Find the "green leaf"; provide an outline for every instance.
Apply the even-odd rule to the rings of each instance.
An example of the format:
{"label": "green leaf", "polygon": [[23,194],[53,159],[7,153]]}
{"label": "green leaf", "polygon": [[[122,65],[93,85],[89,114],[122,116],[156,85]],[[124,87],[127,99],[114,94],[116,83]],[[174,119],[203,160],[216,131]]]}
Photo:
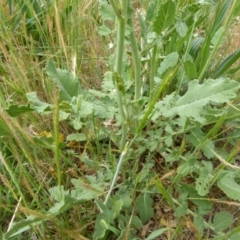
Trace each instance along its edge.
{"label": "green leaf", "polygon": [[177,172],[183,176],[186,176],[191,173],[195,171],[193,170],[196,170],[196,168],[198,165],[198,163],[196,159],[194,158],[189,158],[189,159],[187,158],[185,163],[182,164],[178,167]]}
{"label": "green leaf", "polygon": [[185,37],[187,33],[188,29],[188,28],[185,22],[181,21],[178,21],[176,25],[176,30],[180,37]]}
{"label": "green leaf", "polygon": [[155,238],[161,235],[166,231],[169,229],[166,228],[161,228],[163,229],[159,229],[152,232],[145,240],[152,240],[157,239]]}
{"label": "green leaf", "polygon": [[230,198],[234,200],[240,201],[240,185],[235,182],[235,175],[231,172],[230,172],[227,174],[218,181],[218,187]]}
{"label": "green leaf", "polygon": [[178,201],[179,205],[176,209],[175,212],[178,218],[182,218],[180,217],[187,215],[188,211],[188,207],[187,202],[188,193],[182,193],[179,198]]}
{"label": "green leaf", "polygon": [[205,156],[209,159],[213,158],[215,156],[213,152],[210,150],[214,150],[215,148],[214,144],[210,139],[206,139],[206,138],[203,133],[201,129],[199,128],[196,128],[192,129],[190,134],[187,137],[187,139],[195,148],[202,149]]}
{"label": "green leaf", "polygon": [[32,227],[38,225],[42,223],[44,219],[37,218],[33,216],[29,216],[28,218],[20,221],[13,224],[9,231],[5,234],[5,239],[9,239],[15,236],[19,235],[24,232],[29,230]]}
{"label": "green leaf", "polygon": [[121,209],[122,211],[123,205],[123,201],[122,199],[118,199],[118,200],[112,202],[112,210],[111,208],[112,214],[114,219],[118,217],[120,213]]}
{"label": "green leaf", "polygon": [[154,215],[153,206],[152,208],[153,201],[150,193],[144,192],[141,196],[137,197],[136,202],[137,209],[141,219],[143,223],[144,224],[150,220]]}
{"label": "green leaf", "polygon": [[146,12],[146,15],[145,19],[147,23],[148,22],[152,21],[153,17],[154,18],[157,5],[157,1],[151,1],[148,8]]}
{"label": "green leaf", "polygon": [[184,64],[184,69],[187,76],[191,79],[197,78],[198,75],[196,67],[194,63],[190,61],[185,61]]}
{"label": "green leaf", "polygon": [[214,71],[212,74],[212,78],[216,78],[222,75],[227,73],[227,72],[230,68],[240,57],[240,49],[237,50],[226,58],[227,59],[224,59]]}
{"label": "green leaf", "polygon": [[69,191],[65,191],[63,187],[64,186],[55,186],[57,187],[53,187],[49,189],[49,192],[51,196],[55,201],[60,202],[63,198],[64,200],[64,196],[69,195]]}
{"label": "green leaf", "polygon": [[204,220],[202,216],[200,215],[196,215],[195,213],[194,218],[194,224],[196,227],[201,236],[203,235],[204,231]]}
{"label": "green leaf", "polygon": [[11,130],[10,130],[8,125],[7,125],[5,121],[2,121],[1,117],[0,120],[0,137],[3,136],[7,136],[12,137],[12,135]]}
{"label": "green leaf", "polygon": [[115,86],[113,82],[113,73],[109,71],[108,71],[104,74],[104,78],[102,83],[102,87],[103,91],[108,92],[112,92],[115,88]]}
{"label": "green leaf", "polygon": [[132,217],[131,226],[135,229],[140,230],[141,229],[143,225],[142,222],[138,216],[134,216]]}
{"label": "green leaf", "polygon": [[60,101],[65,101],[70,102],[72,98],[72,97],[77,96],[80,94],[80,84],[78,78],[71,73],[66,70],[58,69],[53,61],[50,60],[47,65],[46,69],[46,73],[50,76],[53,82],[57,85],[60,90]]}
{"label": "green leaf", "polygon": [[187,118],[192,118],[196,121],[203,123],[205,122],[204,116],[205,112],[204,111],[204,107],[210,103],[225,103],[236,97],[236,93],[240,86],[238,82],[229,79],[221,78],[216,80],[210,79],[205,80],[203,84],[199,84],[198,80],[194,80],[189,82],[189,86],[187,92],[183,96],[179,97],[175,97],[173,94],[166,97],[162,103],[159,103],[158,107],[159,109],[165,117],[172,117],[176,115]]}
{"label": "green leaf", "polygon": [[74,129],[78,131],[79,130],[81,129],[83,124],[82,123],[80,118],[75,118],[70,121],[70,125],[72,125]]}
{"label": "green leaf", "polygon": [[111,5],[109,4],[105,1],[99,1],[99,12],[103,20],[110,20],[115,21],[116,14],[115,13]]}
{"label": "green leaf", "polygon": [[174,67],[177,63],[179,58],[179,56],[177,52],[172,52],[174,53],[171,53],[165,57],[165,58],[161,63],[159,68],[158,69],[158,73],[161,75],[165,72],[170,68]]}
{"label": "green leaf", "polygon": [[216,32],[211,40],[211,44],[212,42],[214,48],[214,46],[221,47],[224,41],[223,34],[225,30],[224,27],[220,27],[217,32]]}
{"label": "green leaf", "polygon": [[91,200],[103,194],[103,191],[99,183],[88,184],[79,179],[71,179],[71,181],[75,188],[71,192],[71,197],[75,198],[77,200]]}
{"label": "green leaf", "polygon": [[30,92],[32,93],[27,93],[26,96],[29,102],[32,103],[33,103],[32,108],[32,109],[41,114],[48,113],[50,112],[53,106],[53,105],[46,103],[42,102],[38,97],[36,92]]}
{"label": "green leaf", "polygon": [[60,202],[56,202],[53,207],[51,207],[48,211],[49,214],[52,215],[57,215],[66,211],[78,202],[77,201],[74,197],[73,199],[70,195],[65,195],[61,201]]}
{"label": "green leaf", "polygon": [[137,13],[138,19],[140,26],[141,37],[144,39],[146,37],[147,31],[146,21],[144,21],[144,18],[140,12],[138,11]]}
{"label": "green leaf", "polygon": [[78,142],[82,141],[85,141],[86,139],[86,138],[85,134],[81,133],[77,133],[73,134],[69,134],[66,139],[68,141],[80,141]]}
{"label": "green leaf", "polygon": [[109,226],[105,221],[105,215],[102,213],[100,213],[97,217],[95,224],[95,230],[93,236],[93,240],[99,240],[104,238],[106,232],[109,228]]}
{"label": "green leaf", "polygon": [[190,52],[189,52],[192,57],[194,57],[194,59],[197,57],[200,51],[202,46],[204,43],[205,38],[201,37],[197,37],[192,41],[190,49]]}
{"label": "green leaf", "polygon": [[16,117],[22,114],[33,111],[33,107],[32,109],[29,103],[28,105],[21,105],[23,106],[16,105],[12,105],[7,109],[6,110],[7,113],[12,117]]}
{"label": "green leaf", "polygon": [[164,142],[168,148],[169,147],[172,146],[173,142],[173,139],[171,135],[167,135],[164,141]]}
{"label": "green leaf", "polygon": [[84,101],[84,99],[81,104],[81,106],[80,110],[79,115],[84,118],[90,115],[92,115],[93,111],[93,103],[88,101]]}
{"label": "green leaf", "polygon": [[231,213],[224,211],[218,213],[214,216],[213,223],[213,224],[215,231],[220,232],[224,231],[225,230],[229,227],[231,227],[234,221],[233,219],[233,215]]}
{"label": "green leaf", "polygon": [[198,209],[197,208],[197,213],[200,215],[205,215],[211,212],[213,204],[204,197],[201,197],[198,193],[195,187],[185,184],[184,183],[181,187],[181,190],[183,190],[183,192],[187,192],[188,194],[188,200],[195,204],[196,205]]}
{"label": "green leaf", "polygon": [[98,214],[97,218],[95,222],[95,230],[93,235],[93,239],[96,240],[98,240],[103,239],[107,230],[109,230],[110,226],[114,219],[111,210],[106,207],[108,206],[105,205],[100,201],[96,199],[96,203],[101,210],[102,212]]}
{"label": "green leaf", "polygon": [[106,25],[103,25],[97,28],[98,33],[102,36],[107,36],[112,33],[112,29],[111,31]]}
{"label": "green leaf", "polygon": [[60,110],[59,113],[59,121],[62,121],[68,119],[68,118],[71,114],[70,113],[66,113],[65,111]]}
{"label": "green leaf", "polygon": [[170,0],[169,0],[163,4],[160,5],[158,13],[153,23],[153,29],[157,34],[161,34],[163,30],[164,30],[171,26],[174,22],[175,17],[175,13],[176,7],[174,2]]}
{"label": "green leaf", "polygon": [[196,181],[196,189],[198,193],[200,196],[204,196],[208,193],[211,186],[211,182],[213,178],[213,176],[211,174],[213,167],[211,162],[209,162],[203,161],[204,167],[200,169],[199,176]]}

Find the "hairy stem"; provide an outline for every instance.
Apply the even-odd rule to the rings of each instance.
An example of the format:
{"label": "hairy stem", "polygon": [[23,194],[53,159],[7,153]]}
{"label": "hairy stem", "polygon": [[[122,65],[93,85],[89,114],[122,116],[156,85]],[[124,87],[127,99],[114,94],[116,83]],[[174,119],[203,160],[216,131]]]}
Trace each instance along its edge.
{"label": "hairy stem", "polygon": [[[118,73],[119,76],[121,76],[122,70],[123,55],[124,49],[125,27],[126,25],[127,13],[127,6],[128,2],[129,1],[125,0],[120,1],[121,5],[121,9],[119,10],[113,0],[110,1],[116,14],[117,18],[117,39],[116,54],[116,58],[115,62],[114,71]],[[124,110],[123,101],[123,94],[117,86],[116,87],[116,91],[117,101],[121,118],[122,126],[121,131],[122,129],[122,134],[120,144],[120,150],[123,151],[126,142],[127,136],[127,118],[126,114]],[[115,85],[117,85],[116,81],[115,80]]]}
{"label": "hairy stem", "polygon": [[141,75],[140,77],[141,71],[141,59],[140,54],[137,43],[136,38],[134,32],[134,28],[133,23],[132,16],[128,18],[128,23],[131,28],[131,31],[129,35],[129,38],[132,50],[132,57],[134,69],[135,88],[135,95],[134,100],[138,100],[140,98],[141,82]]}

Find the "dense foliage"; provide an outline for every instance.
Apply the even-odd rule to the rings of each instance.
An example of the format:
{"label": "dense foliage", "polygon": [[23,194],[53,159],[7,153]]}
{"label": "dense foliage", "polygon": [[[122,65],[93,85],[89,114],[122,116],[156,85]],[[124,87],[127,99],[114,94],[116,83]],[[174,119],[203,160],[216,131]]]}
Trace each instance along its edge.
{"label": "dense foliage", "polygon": [[240,4],[235,0],[205,1],[189,0],[141,1],[115,0],[103,1],[51,1],[20,0],[1,3],[0,46],[0,142],[0,226],[0,234],[3,239],[147,239],[227,239],[234,240],[240,238],[239,215],[240,198],[239,167],[239,65],[240,50],[229,48],[232,29],[240,12]]}

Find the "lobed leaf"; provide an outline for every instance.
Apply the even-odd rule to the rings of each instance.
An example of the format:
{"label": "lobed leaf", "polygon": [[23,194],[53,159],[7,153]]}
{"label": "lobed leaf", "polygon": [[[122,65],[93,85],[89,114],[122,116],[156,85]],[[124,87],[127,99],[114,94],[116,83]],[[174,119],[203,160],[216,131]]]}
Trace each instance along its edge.
{"label": "lobed leaf", "polygon": [[51,110],[53,106],[52,105],[41,101],[38,97],[36,92],[30,92],[32,93],[27,93],[26,96],[28,100],[28,101],[33,103],[32,108],[32,109],[41,114],[44,114],[46,112],[52,111]]}
{"label": "lobed leaf", "polygon": [[112,33],[112,29],[111,31],[106,25],[101,25],[103,26],[99,26],[97,29],[98,33],[102,36],[107,36]]}
{"label": "lobed leaf", "polygon": [[158,69],[158,73],[161,75],[165,72],[170,68],[175,66],[177,64],[179,57],[178,53],[176,52],[172,52],[174,53],[171,53],[165,57],[165,58],[161,63],[159,68]]}
{"label": "lobed leaf", "polygon": [[213,167],[211,162],[205,162],[204,160],[204,166],[200,171],[199,176],[196,181],[196,189],[198,193],[200,196],[204,196],[208,193],[211,186],[211,182],[213,178],[213,176],[211,174]]}
{"label": "lobed leaf", "polygon": [[157,34],[161,34],[163,30],[167,29],[169,27],[174,23],[176,7],[174,2],[171,0],[169,0],[163,4],[160,5],[158,13],[153,23],[153,29]]}
{"label": "lobed leaf", "polygon": [[210,103],[215,103],[219,104],[228,102],[235,97],[238,90],[240,86],[238,82],[228,79],[221,78],[215,80],[211,79],[207,79],[203,84],[199,84],[198,80],[194,80],[190,82],[187,92],[183,96],[175,98],[173,94],[166,97],[162,106],[163,115],[166,117],[171,117],[175,115],[179,115],[181,117],[192,118],[196,121],[203,123],[205,122],[204,116],[204,107]]}
{"label": "lobed leaf", "polygon": [[103,20],[110,20],[114,21],[116,16],[116,15],[111,5],[109,4],[105,1],[100,1],[99,4],[99,12]]}
{"label": "lobed leaf", "polygon": [[80,91],[80,84],[78,78],[71,73],[66,70],[58,69],[53,61],[50,60],[47,65],[46,69],[46,73],[50,76],[53,82],[57,85],[60,90],[60,100],[62,101],[66,101],[70,102],[72,98],[72,97],[76,96],[75,97],[79,95]]}
{"label": "lobed leaf", "polygon": [[151,1],[151,3],[150,3],[148,8],[146,12],[146,16],[145,18],[146,22],[148,22],[152,21],[153,17],[154,18],[157,5],[157,1]]}

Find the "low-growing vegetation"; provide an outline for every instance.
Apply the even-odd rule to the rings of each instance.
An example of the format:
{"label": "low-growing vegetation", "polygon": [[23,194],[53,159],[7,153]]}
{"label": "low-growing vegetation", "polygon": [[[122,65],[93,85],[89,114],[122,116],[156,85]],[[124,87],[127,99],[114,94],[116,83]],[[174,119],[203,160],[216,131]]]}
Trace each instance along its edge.
{"label": "low-growing vegetation", "polygon": [[240,49],[235,38],[240,12],[240,3],[236,0],[203,1],[193,0],[135,0],[108,0],[72,0],[60,1],[10,0],[0,2],[0,183],[0,237],[5,240],[36,239],[84,239],[105,240],[162,239],[174,240],[187,239],[238,240],[240,236],[240,193],[239,136],[240,110],[238,93],[240,88],[239,67]]}

